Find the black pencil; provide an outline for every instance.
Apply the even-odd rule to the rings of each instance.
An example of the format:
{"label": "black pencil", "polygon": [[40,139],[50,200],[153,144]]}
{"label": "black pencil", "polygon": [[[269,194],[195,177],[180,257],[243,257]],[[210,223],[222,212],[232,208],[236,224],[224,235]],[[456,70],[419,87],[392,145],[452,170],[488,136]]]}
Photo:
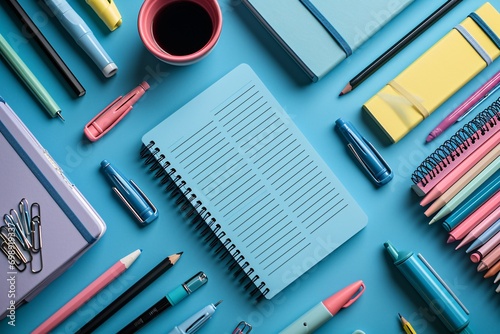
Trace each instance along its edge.
{"label": "black pencil", "polygon": [[20,20],[26,27],[28,33],[33,35],[34,39],[65,80],[69,86],[78,97],[82,96],[86,93],[85,89],[52,46],[31,19],[22,7],[17,0],[5,0],[7,2]]}
{"label": "black pencil", "polygon": [[114,314],[148,286],[159,277],[173,266],[178,261],[182,254],[181,252],[169,256],[162,261],[141,278],[133,285],[123,293],[116,299],[82,327],[75,333],[91,333]]}
{"label": "black pencil", "polygon": [[392,46],[384,53],[365,68],[353,78],[349,82],[344,88],[339,95],[340,96],[347,94],[360,84],[388,61],[400,51],[415,39],[433,24],[463,0],[449,0],[435,11],[401,39]]}

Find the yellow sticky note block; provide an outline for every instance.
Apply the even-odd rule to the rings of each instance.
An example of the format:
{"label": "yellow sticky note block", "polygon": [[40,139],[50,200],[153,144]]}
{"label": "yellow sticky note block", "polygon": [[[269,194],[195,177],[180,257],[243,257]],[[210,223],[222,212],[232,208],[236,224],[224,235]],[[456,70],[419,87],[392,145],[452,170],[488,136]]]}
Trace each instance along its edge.
{"label": "yellow sticky note block", "polygon": [[[409,66],[367,102],[363,106],[363,110],[367,112],[380,127],[392,142],[397,142],[431,113],[487,66],[485,60],[457,30],[453,29]],[[469,16],[461,24],[487,53],[492,60],[500,56],[500,50],[490,38]],[[485,3],[476,12],[495,33],[500,37],[500,13],[489,3]]]}

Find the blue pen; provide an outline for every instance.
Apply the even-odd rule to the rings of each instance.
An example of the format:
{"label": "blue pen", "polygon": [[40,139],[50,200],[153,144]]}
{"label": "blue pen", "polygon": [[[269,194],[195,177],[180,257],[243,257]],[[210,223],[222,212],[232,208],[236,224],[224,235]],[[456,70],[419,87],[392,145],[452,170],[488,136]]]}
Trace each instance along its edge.
{"label": "blue pen", "polygon": [[385,242],[384,246],[391,257],[394,261],[394,264],[426,302],[430,308],[443,323],[451,333],[468,334],[473,333],[469,326],[469,312],[456,296],[437,273],[424,258],[421,254],[416,255],[412,252],[399,251],[389,242]]}
{"label": "blue pen", "polygon": [[114,75],[118,69],[116,65],[109,56],[95,37],[93,33],[83,20],[65,0],[45,0],[45,2],[49,8],[68,32],[78,44],[87,54],[99,68],[106,77],[110,77]]}
{"label": "blue pen", "polygon": [[470,245],[466,251],[466,253],[469,253],[474,250],[480,247],[484,244],[492,237],[498,232],[500,231],[500,219],[493,224],[485,231]]}
{"label": "blue pen", "polygon": [[455,227],[466,217],[471,213],[497,191],[500,189],[500,170],[494,174],[477,189],[467,198],[467,200],[461,203],[442,224],[446,231],[451,231]]}
{"label": "blue pen", "polygon": [[391,169],[372,144],[365,139],[354,127],[349,121],[345,121],[340,118],[336,120],[336,125],[340,132],[348,143],[348,147],[363,168],[373,180],[376,185],[380,186],[389,182],[393,177],[393,173]]}
{"label": "blue pen", "polygon": [[150,223],[158,217],[158,212],[156,208],[146,196],[134,182],[125,178],[122,173],[110,164],[106,159],[101,162],[101,169],[111,182],[113,185],[113,190],[134,215],[139,222],[143,225],[146,225]]}

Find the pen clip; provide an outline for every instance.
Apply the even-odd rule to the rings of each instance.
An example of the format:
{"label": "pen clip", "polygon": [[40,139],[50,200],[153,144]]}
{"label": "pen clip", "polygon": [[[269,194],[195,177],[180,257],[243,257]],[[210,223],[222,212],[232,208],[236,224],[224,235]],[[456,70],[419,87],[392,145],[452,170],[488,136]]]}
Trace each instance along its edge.
{"label": "pen clip", "polygon": [[418,257],[431,272],[436,278],[450,294],[463,309],[468,315],[470,313],[469,312],[465,306],[458,298],[455,294],[449,287],[446,283],[438,274],[434,269],[420,253],[419,252]]}
{"label": "pen clip", "polygon": [[[139,213],[135,210],[135,208],[131,205],[126,197],[120,192],[118,188],[114,187],[112,187],[113,190],[117,195],[133,214],[138,221],[142,224],[146,223],[146,221],[140,217]],[[139,187],[131,180],[129,180],[130,183],[138,193],[150,207],[155,215],[157,214],[157,209],[154,205]]]}
{"label": "pen clip", "polygon": [[359,290],[356,290],[352,296],[342,307],[342,308],[346,308],[352,305],[363,293],[365,289],[365,287],[364,283],[361,283],[358,289]]}
{"label": "pen clip", "polygon": [[[359,155],[354,148],[354,146],[350,143],[346,144],[354,156],[366,172],[373,180],[377,185],[382,185],[382,184],[381,180],[377,179],[376,177],[368,167],[366,163]],[[365,138],[362,139],[372,152],[377,158],[384,166],[390,174],[393,174],[392,170],[388,164],[379,153],[371,143],[367,141],[363,139]]]}
{"label": "pen clip", "polygon": [[195,333],[198,329],[202,327],[204,323],[210,319],[210,314],[205,312],[205,313],[202,314],[191,323],[185,330],[186,334]]}

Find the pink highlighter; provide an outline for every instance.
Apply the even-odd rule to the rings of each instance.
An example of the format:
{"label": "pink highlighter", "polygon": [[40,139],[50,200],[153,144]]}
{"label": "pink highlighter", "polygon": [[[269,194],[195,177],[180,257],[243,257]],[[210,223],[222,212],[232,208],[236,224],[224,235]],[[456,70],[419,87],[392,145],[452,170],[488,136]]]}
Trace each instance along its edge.
{"label": "pink highlighter", "polygon": [[89,122],[84,128],[84,133],[89,140],[93,142],[98,140],[114,127],[129,111],[133,109],[133,105],[139,100],[150,87],[148,83],[144,81],[138,86],[124,96],[121,96],[116,99]]}

